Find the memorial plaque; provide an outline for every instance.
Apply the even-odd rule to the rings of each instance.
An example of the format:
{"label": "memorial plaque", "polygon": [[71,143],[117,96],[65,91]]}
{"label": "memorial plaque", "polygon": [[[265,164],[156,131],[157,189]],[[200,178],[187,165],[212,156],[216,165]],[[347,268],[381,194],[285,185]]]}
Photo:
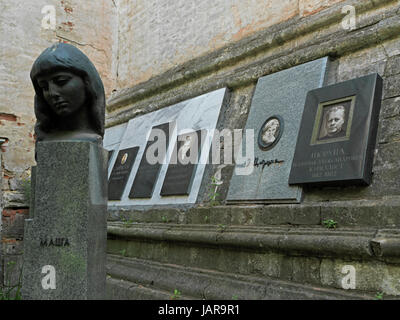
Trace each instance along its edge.
{"label": "memorial plaque", "polygon": [[[260,78],[257,83],[244,133],[245,137],[252,132],[255,139],[250,139],[253,146],[254,155],[243,156],[247,164],[236,163],[235,170],[231,180],[227,199],[229,204],[240,203],[300,203],[302,196],[302,188],[298,186],[289,186],[288,181],[302,114],[306,97],[308,91],[322,86],[327,68],[328,58],[323,58]],[[244,169],[246,166],[253,169],[248,172],[237,173],[238,169]],[[247,149],[244,137],[243,150]]]}
{"label": "memorial plaque", "polygon": [[119,151],[118,155],[111,173],[108,183],[108,200],[120,200],[122,196],[124,190],[130,173],[138,152],[139,147],[133,147],[135,148],[130,148]]}
{"label": "memorial plaque", "polygon": [[382,78],[377,74],[372,74],[367,76],[314,90],[308,93],[299,134],[294,158],[290,175],[289,184],[341,185],[370,185],[372,177],[372,166],[382,94]]}
{"label": "memorial plaque", "polygon": [[[105,147],[109,150],[121,150],[139,146],[136,162],[133,165],[120,201],[109,201],[109,207],[137,207],[179,205],[192,204],[196,203],[206,167],[212,143],[213,136],[219,117],[221,108],[227,99],[228,90],[224,87],[181,102],[132,118],[125,124],[107,128],[105,135]],[[162,196],[161,192],[178,135],[201,130],[207,133],[207,137],[202,142],[202,149],[200,161],[195,168],[186,168],[189,177],[184,180],[190,182],[188,186],[183,186],[179,193],[186,193],[186,195],[172,196]],[[158,156],[160,164],[152,165],[152,155],[156,153],[157,147],[165,148],[167,143],[162,144],[160,139],[154,140],[150,137],[157,126],[165,123],[165,135],[170,141],[170,145],[167,149],[165,160]],[[114,154],[110,163],[109,174],[110,176],[117,154]],[[150,155],[149,159],[150,163],[146,161],[146,153]],[[171,170],[168,174],[167,182],[171,176]],[[189,174],[193,171],[193,175]]]}
{"label": "memorial plaque", "polygon": [[[163,164],[158,162],[154,164],[149,163],[146,157],[147,152],[150,147],[157,142],[159,138],[154,130],[155,129],[162,130],[166,138],[165,142],[166,146],[165,150],[169,149],[168,148],[169,140],[169,133],[170,123],[166,123],[153,127],[139,166],[138,170],[129,195],[129,198],[133,199],[136,198],[151,198],[154,188],[157,179],[162,165]],[[154,138],[154,141],[150,141]]]}
{"label": "memorial plaque", "polygon": [[198,129],[198,131],[178,136],[173,153],[173,157],[168,167],[161,191],[161,196],[184,195],[189,195],[194,174],[196,170],[198,159],[199,161],[202,144],[202,137],[205,133]]}
{"label": "memorial plaque", "polygon": [[[105,132],[103,143],[104,148],[108,150],[109,151],[109,155],[108,160],[109,160],[109,164],[111,163],[114,155],[114,151],[120,150],[119,149],[119,148],[122,138],[127,126],[127,122],[110,128],[107,128]],[[110,172],[112,168],[109,168]]]}

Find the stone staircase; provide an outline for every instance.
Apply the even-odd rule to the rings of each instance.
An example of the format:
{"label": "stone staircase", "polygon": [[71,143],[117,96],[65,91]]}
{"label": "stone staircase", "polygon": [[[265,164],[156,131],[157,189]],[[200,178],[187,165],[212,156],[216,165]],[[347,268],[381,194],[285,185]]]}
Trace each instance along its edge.
{"label": "stone staircase", "polygon": [[[347,215],[351,211],[353,219],[346,219],[346,213],[342,213],[343,221],[329,213],[329,205],[299,205],[198,207],[189,209],[153,209],[145,211],[125,210],[109,212],[108,235],[107,290],[109,299],[253,299],[375,299],[378,293],[383,293],[385,298],[396,298],[400,293],[400,277],[399,254],[400,234],[397,227],[400,211],[394,209],[395,202],[372,203],[357,203],[358,209],[347,207]],[[343,282],[347,274],[343,272],[343,267],[351,265],[356,272],[356,289],[343,290]],[[374,206],[375,212],[385,212],[385,216],[372,228],[369,223],[370,204]],[[330,216],[339,220],[337,229],[327,229],[321,221]],[[174,296],[174,290],[179,291],[179,297]],[[335,208],[341,208],[337,202]],[[355,219],[355,211],[359,218]]]}
{"label": "stone staircase", "polygon": [[303,300],[310,299],[336,299],[340,300],[357,299],[372,299],[367,294],[355,293],[330,288],[299,284],[270,278],[220,272],[212,270],[185,267],[177,265],[163,264],[157,262],[114,255],[108,255],[108,271],[109,277],[107,281],[109,299],[133,299],[137,300],[146,299],[169,300],[174,299],[174,288],[179,288],[180,295],[175,298],[195,300],[199,299],[212,300],[216,299],[231,300],[239,299],[244,300],[299,299]]}

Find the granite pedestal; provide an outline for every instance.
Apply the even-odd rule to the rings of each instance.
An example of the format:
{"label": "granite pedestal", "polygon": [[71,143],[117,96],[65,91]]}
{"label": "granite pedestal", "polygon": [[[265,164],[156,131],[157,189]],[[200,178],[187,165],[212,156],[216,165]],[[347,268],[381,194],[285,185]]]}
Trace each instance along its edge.
{"label": "granite pedestal", "polygon": [[107,206],[107,151],[96,144],[89,142],[62,142],[39,142],[37,146],[37,163],[34,180],[32,184],[34,197],[33,206],[29,219],[25,220],[24,241],[24,261],[22,283],[22,299],[80,299],[102,299],[105,295],[106,270],[105,269],[107,230],[106,218]]}

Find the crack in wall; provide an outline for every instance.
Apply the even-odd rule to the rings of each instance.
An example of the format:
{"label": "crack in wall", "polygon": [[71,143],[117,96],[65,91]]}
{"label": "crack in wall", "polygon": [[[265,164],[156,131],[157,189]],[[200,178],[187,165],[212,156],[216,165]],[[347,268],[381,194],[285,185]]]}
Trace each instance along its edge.
{"label": "crack in wall", "polygon": [[107,52],[103,49],[98,48],[91,44],[87,43],[82,43],[75,40],[74,40],[61,36],[56,32],[56,37],[64,41],[67,41],[72,43],[76,45],[83,46],[83,47],[88,46],[96,50],[97,51],[103,52],[106,56],[107,54]]}

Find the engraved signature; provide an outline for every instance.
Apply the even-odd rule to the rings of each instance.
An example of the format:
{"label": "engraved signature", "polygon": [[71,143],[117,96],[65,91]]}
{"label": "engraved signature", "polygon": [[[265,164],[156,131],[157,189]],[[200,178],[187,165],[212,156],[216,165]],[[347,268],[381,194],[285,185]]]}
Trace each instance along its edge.
{"label": "engraved signature", "polygon": [[264,170],[265,166],[269,166],[267,167],[271,166],[273,164],[281,164],[285,162],[282,160],[274,159],[276,160],[264,160],[264,158],[261,162],[257,156],[254,160],[254,166],[257,167],[262,166],[262,170],[263,168]]}

